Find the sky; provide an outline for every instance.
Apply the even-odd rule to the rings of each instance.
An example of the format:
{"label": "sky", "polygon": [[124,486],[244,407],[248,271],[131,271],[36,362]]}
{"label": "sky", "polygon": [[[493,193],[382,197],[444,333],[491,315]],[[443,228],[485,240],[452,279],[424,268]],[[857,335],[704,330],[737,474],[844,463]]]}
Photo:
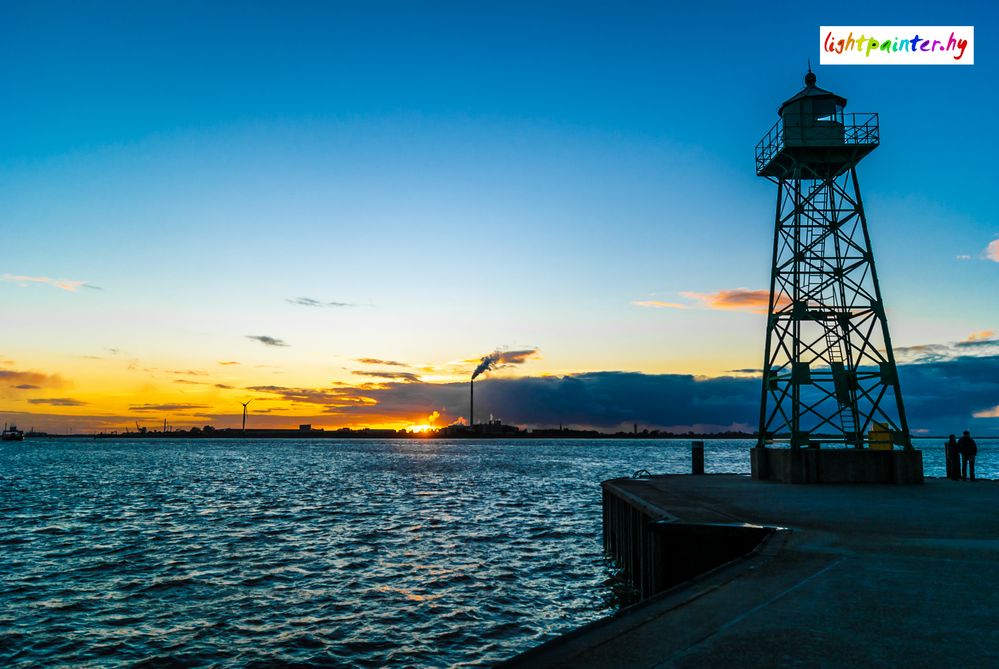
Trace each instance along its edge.
{"label": "sky", "polygon": [[[252,427],[410,426],[451,423],[467,413],[466,381],[482,356],[495,351],[512,355],[479,379],[478,410],[518,425],[754,429],[765,321],[753,296],[768,287],[775,187],[754,174],[754,146],[776,120],[776,106],[799,90],[810,58],[820,85],[848,98],[847,111],[878,111],[882,144],[858,169],[911,426],[917,434],[960,431],[999,435],[999,234],[991,177],[999,148],[991,121],[998,101],[994,38],[998,10],[986,3],[772,3],[765,8],[750,3],[356,2],[151,2],[6,2],[0,10],[3,103],[0,107],[0,294],[5,324],[0,337],[0,419],[51,431],[118,429],[143,424],[238,426],[247,399]],[[819,66],[819,25],[974,25],[975,66]]]}

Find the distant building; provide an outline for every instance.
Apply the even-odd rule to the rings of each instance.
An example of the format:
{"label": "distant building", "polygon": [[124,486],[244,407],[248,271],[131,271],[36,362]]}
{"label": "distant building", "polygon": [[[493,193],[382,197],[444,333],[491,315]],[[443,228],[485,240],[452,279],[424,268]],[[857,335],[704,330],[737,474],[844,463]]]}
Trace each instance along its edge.
{"label": "distant building", "polygon": [[298,429],[300,430],[298,431],[312,431],[312,425],[310,424],[300,424]]}
{"label": "distant building", "polygon": [[481,423],[477,423],[471,426],[460,424],[453,424],[440,429],[438,433],[442,436],[472,436],[476,435],[491,436],[514,435],[520,433],[520,429],[516,426],[504,424],[501,420],[490,418],[489,422]]}

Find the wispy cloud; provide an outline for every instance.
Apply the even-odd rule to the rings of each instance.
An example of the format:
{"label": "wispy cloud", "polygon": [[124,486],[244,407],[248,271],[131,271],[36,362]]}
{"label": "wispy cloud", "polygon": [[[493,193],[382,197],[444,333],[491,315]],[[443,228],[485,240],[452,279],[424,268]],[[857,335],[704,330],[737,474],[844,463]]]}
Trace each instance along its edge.
{"label": "wispy cloud", "polygon": [[897,360],[900,362],[927,362],[945,360],[956,354],[951,345],[943,344],[922,344],[910,346],[896,347],[893,350]]}
{"label": "wispy cloud", "polygon": [[376,378],[380,378],[410,382],[419,382],[421,379],[417,374],[408,372],[369,371],[352,371],[354,375]]}
{"label": "wispy cloud", "polygon": [[737,310],[750,311],[756,313],[766,313],[769,308],[769,301],[770,297],[769,290],[753,290],[745,288],[735,288],[737,289],[722,290],[712,293],[705,294],[693,292],[681,292],[683,296],[691,299],[698,300],[705,308],[721,310]]}
{"label": "wispy cloud", "polygon": [[971,333],[965,340],[953,342],[928,344],[894,348],[895,355],[900,362],[925,363],[946,361],[962,358],[969,360],[977,358],[999,355],[999,338],[995,338],[995,332],[989,329]]}
{"label": "wispy cloud", "polygon": [[236,361],[218,361],[218,364],[224,366],[239,365],[240,363]]}
{"label": "wispy cloud", "polygon": [[326,302],[306,297],[298,297],[296,298],[287,298],[286,302],[300,306],[315,307],[349,307],[358,306],[354,303],[343,302],[337,301],[332,301]]}
{"label": "wispy cloud", "polygon": [[15,283],[25,287],[31,284],[36,284],[49,285],[62,290],[70,292],[76,292],[81,288],[85,288],[95,290],[103,290],[101,287],[91,284],[86,281],[66,279],[57,279],[49,277],[36,277],[24,275],[17,275],[6,273],[0,276],[3,281]]}
{"label": "wispy cloud", "polygon": [[250,386],[246,390],[276,395],[281,399],[298,404],[312,404],[327,407],[344,407],[374,404],[374,400],[359,395],[356,388],[309,388],[274,386]]}
{"label": "wispy cloud", "polygon": [[34,398],[26,400],[28,403],[38,405],[44,404],[61,407],[76,407],[86,405],[86,402],[69,398]]}
{"label": "wispy cloud", "polygon": [[995,331],[991,330],[983,330],[979,331],[973,332],[962,342],[976,342],[989,340],[995,338]]}
{"label": "wispy cloud", "polygon": [[354,361],[364,364],[375,365],[409,367],[409,365],[401,362],[376,358],[359,358]]}
{"label": "wispy cloud", "polygon": [[[679,294],[690,302],[685,303],[659,300],[644,300],[631,302],[635,306],[650,308],[727,310],[746,311],[754,313],[764,313],[768,312],[770,295],[768,290],[760,289],[737,288],[720,290],[713,293],[702,293],[690,291],[684,291]],[[788,302],[787,298],[782,296],[778,300],[778,307],[785,306]]]}
{"label": "wispy cloud", "polygon": [[145,404],[129,405],[129,411],[140,413],[145,412],[176,412],[187,411],[197,409],[204,409],[211,408],[207,405],[201,404],[169,403],[162,404]]}
{"label": "wispy cloud", "polygon": [[690,305],[674,302],[669,302],[657,300],[645,300],[643,301],[633,301],[631,304],[635,306],[650,308],[691,309]]}
{"label": "wispy cloud", "polygon": [[963,349],[962,354],[968,354],[968,349],[977,350],[994,348],[999,349],[999,338],[989,337],[991,338],[984,338],[960,341],[953,344],[955,348]]}
{"label": "wispy cloud", "polygon": [[46,374],[41,372],[12,370],[8,369],[0,369],[0,384],[21,389],[30,389],[22,386],[32,386],[31,390],[43,387],[48,388],[62,388],[66,383],[63,378],[56,374]]}
{"label": "wispy cloud", "polygon": [[290,345],[281,339],[264,335],[247,335],[246,338],[257,341],[267,346],[276,347],[287,347]]}
{"label": "wispy cloud", "polygon": [[971,256],[966,254],[962,254],[955,256],[955,259],[961,261],[967,261],[971,260]]}

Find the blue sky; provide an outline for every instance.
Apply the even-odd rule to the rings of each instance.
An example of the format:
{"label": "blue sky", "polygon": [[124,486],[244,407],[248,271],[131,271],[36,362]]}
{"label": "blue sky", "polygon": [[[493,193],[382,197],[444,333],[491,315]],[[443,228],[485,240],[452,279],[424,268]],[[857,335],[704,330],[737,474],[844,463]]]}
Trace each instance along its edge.
{"label": "blue sky", "polygon": [[[984,259],[985,247],[999,236],[990,182],[997,146],[990,119],[997,100],[993,40],[996,10],[986,5],[955,7],[937,3],[870,3],[673,6],[667,3],[147,3],[21,3],[0,9],[0,51],[5,67],[0,140],[0,213],[6,248],[0,274],[90,282],[103,290],[66,291],[36,282],[0,281],[3,303],[20,321],[0,350],[13,369],[60,375],[66,383],[52,392],[84,399],[67,413],[121,415],[139,394],[178,402],[170,368],[216,373],[218,360],[238,359],[243,373],[219,382],[239,389],[271,382],[310,388],[351,377],[357,357],[399,358],[433,380],[452,381],[461,362],[498,347],[539,348],[540,354],[515,372],[558,375],[606,370],[714,376],[760,363],[764,318],[749,312],[644,309],[632,303],[742,287],[759,290],[768,284],[774,187],[753,174],[753,147],[776,119],[776,105],[799,90],[807,59],[817,62],[819,24],[975,25],[976,65],[969,67],[815,67],[821,85],[849,98],[848,111],[879,111],[883,144],[859,169],[896,346],[944,345],[999,328],[996,287],[999,263]],[[190,404],[228,406],[236,400],[214,389]],[[287,302],[297,296],[353,306],[309,308]],[[264,347],[245,337],[259,334],[282,338],[288,347]],[[26,410],[24,393],[8,392],[9,411]]]}

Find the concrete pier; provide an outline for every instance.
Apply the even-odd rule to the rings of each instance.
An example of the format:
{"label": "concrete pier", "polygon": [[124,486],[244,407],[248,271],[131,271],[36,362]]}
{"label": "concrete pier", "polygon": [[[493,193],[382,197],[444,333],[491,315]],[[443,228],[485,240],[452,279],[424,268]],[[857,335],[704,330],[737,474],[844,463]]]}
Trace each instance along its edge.
{"label": "concrete pier", "polygon": [[927,479],[924,485],[786,485],[733,474],[619,479],[603,482],[605,545],[648,598],[616,616],[589,625],[514,658],[505,667],[836,667],[887,666],[972,668],[999,666],[999,568],[999,482]]}

